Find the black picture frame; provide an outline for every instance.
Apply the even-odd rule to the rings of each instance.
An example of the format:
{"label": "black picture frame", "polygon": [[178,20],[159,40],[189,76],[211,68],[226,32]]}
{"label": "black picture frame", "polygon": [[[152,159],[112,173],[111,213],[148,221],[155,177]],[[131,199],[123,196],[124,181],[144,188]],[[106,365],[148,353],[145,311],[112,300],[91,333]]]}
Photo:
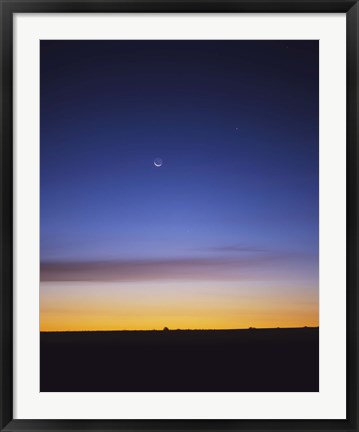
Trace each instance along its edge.
{"label": "black picture frame", "polygon": [[[357,225],[359,160],[357,151],[358,141],[359,90],[358,82],[359,62],[359,6],[357,0],[171,0],[107,0],[103,1],[85,0],[70,1],[66,0],[0,0],[1,20],[1,112],[0,120],[1,136],[1,262],[0,303],[1,307],[0,336],[1,347],[0,380],[0,421],[1,431],[83,431],[87,430],[122,431],[138,430],[143,431],[275,431],[359,431],[358,420],[359,407],[358,394],[358,314],[359,310],[357,289],[359,265],[357,257],[358,234]],[[148,13],[155,12],[178,13],[192,12],[214,13],[227,12],[325,13],[345,13],[347,26],[347,182],[347,356],[347,420],[85,420],[13,420],[13,200],[13,96],[12,92],[13,80],[13,13],[53,13],[144,12]]]}

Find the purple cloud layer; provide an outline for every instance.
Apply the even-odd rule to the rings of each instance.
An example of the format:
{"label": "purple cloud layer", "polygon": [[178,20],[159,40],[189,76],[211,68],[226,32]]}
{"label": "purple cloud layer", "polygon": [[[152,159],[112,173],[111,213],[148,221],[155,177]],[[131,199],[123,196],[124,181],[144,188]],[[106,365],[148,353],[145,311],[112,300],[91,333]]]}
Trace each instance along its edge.
{"label": "purple cloud layer", "polygon": [[219,258],[179,258],[175,259],[137,260],[97,261],[57,262],[41,262],[41,281],[129,281],[162,280],[169,279],[174,280],[197,279],[235,279],[241,277],[248,269],[252,273],[273,266],[284,265],[289,259],[293,259],[293,254],[273,253],[264,253],[245,256],[227,258],[223,257]]}

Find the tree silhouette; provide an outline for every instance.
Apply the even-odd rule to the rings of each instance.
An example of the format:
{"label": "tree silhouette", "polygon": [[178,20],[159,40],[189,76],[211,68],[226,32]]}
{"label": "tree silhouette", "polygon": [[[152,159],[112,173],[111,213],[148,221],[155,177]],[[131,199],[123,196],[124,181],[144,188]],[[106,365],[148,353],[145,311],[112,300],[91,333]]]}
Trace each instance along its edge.
{"label": "tree silhouette", "polygon": [[164,331],[169,331],[169,328],[168,327],[164,327],[163,330]]}

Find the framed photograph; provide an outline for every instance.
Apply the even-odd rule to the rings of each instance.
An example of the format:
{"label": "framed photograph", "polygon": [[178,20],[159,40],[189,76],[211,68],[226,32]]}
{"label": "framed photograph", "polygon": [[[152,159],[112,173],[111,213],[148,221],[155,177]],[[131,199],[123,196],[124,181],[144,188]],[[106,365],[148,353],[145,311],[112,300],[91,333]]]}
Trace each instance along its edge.
{"label": "framed photograph", "polygon": [[358,96],[358,1],[165,1],[1,1],[1,164],[1,431],[109,430],[174,431],[198,430],[269,431],[358,431],[358,298],[357,294]]}

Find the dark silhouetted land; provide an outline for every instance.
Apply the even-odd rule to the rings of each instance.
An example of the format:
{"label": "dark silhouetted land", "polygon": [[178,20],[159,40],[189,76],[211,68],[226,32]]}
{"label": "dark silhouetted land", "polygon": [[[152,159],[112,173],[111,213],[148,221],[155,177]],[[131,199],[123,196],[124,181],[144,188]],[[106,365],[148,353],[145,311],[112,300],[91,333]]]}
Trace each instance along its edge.
{"label": "dark silhouetted land", "polygon": [[77,332],[51,332],[41,333],[40,354],[40,391],[86,391],[101,392],[112,391],[116,392],[137,391],[195,391],[278,392],[287,391],[300,392],[304,391],[313,392],[319,391],[319,328],[299,328],[293,329],[204,330]]}

